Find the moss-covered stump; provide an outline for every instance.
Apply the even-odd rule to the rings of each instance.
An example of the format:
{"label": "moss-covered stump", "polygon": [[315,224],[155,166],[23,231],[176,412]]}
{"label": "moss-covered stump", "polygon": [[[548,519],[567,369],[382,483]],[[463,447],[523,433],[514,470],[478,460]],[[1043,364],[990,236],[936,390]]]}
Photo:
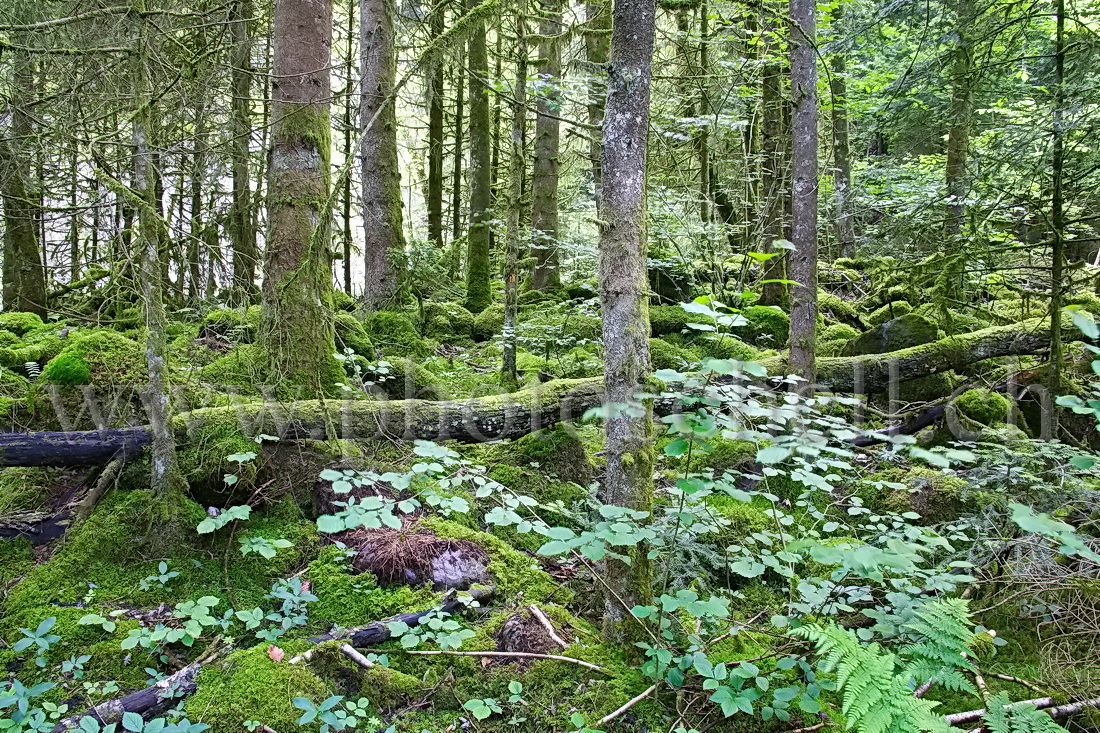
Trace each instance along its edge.
{"label": "moss-covered stump", "polygon": [[987,389],[981,388],[975,388],[965,392],[954,400],[955,407],[961,414],[977,422],[987,426],[994,426],[1007,420],[1009,408],[1009,403],[1006,397]]}

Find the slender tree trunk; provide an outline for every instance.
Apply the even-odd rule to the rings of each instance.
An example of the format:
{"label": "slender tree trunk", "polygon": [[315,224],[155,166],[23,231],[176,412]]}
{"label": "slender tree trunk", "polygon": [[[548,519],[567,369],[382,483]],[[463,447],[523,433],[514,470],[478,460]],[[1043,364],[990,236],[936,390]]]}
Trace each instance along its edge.
{"label": "slender tree trunk", "polygon": [[81,252],[80,247],[80,215],[78,211],[79,197],[79,162],[75,144],[70,152],[71,185],[70,207],[71,206],[69,239],[70,245],[70,263],[69,282],[74,283],[80,279]]}
{"label": "slender tree trunk", "polygon": [[455,71],[455,115],[453,132],[454,144],[451,199],[452,233],[452,248],[450,269],[452,276],[458,277],[461,267],[461,253],[460,246],[462,234],[462,200],[463,162],[465,154],[463,148],[464,134],[464,72],[460,65]]}
{"label": "slender tree trunk", "polygon": [[526,36],[525,0],[519,0],[517,15],[516,79],[512,109],[512,122],[509,155],[509,189],[507,222],[508,226],[505,255],[505,319],[503,329],[502,382],[505,387],[514,390],[518,385],[516,366],[516,324],[518,308],[518,255],[521,241],[522,205],[525,173],[526,101],[526,90],[528,67]]}
{"label": "slender tree trunk", "polygon": [[[835,230],[838,256],[851,258],[855,255],[855,234],[852,208],[851,171],[846,76],[846,61],[843,51],[832,55],[831,64],[830,88],[832,97],[832,121],[835,201]],[[844,7],[838,4],[832,11],[834,31],[839,36]]]}
{"label": "slender tree trunk", "polygon": [[[356,84],[355,74],[354,49],[356,6],[357,0],[348,0],[347,9],[348,18],[346,48],[346,84],[343,96],[344,104],[344,145],[343,152],[347,161],[355,156],[354,143],[354,92]],[[349,295],[353,294],[352,275],[352,245],[353,241],[352,218],[352,175],[344,176],[342,196],[343,234],[343,276],[344,292]]]}
{"label": "slender tree trunk", "polygon": [[[713,199],[711,162],[710,157],[710,125],[706,124],[698,127],[697,133],[694,137],[695,147],[699,165],[700,217],[704,228],[704,235],[709,242],[709,226],[711,222],[711,203]],[[697,114],[701,117],[709,120],[712,114],[709,85],[709,5],[707,0],[703,0],[699,8],[700,18],[699,30],[700,34],[698,55],[699,63],[698,73],[699,101]]]}
{"label": "slender tree trunk", "polygon": [[[605,448],[607,467],[601,495],[605,504],[626,507],[645,516],[653,512],[653,470],[652,405],[648,401],[642,410],[623,410],[628,404],[637,407],[636,394],[642,391],[650,371],[646,220],[646,156],[655,25],[655,3],[651,0],[619,0],[615,3],[604,127],[600,216],[602,221],[599,270],[605,355],[605,391],[610,407]],[[637,622],[633,620],[629,609],[651,598],[652,568],[644,545],[626,549],[630,563],[608,558],[605,571],[606,594],[603,632],[606,640],[616,642],[639,638]]]}
{"label": "slender tree trunk", "polygon": [[250,165],[252,64],[251,59],[252,43],[250,29],[253,5],[251,0],[234,0],[230,7],[230,28],[233,44],[230,50],[230,79],[231,101],[230,118],[231,140],[229,151],[232,173],[232,202],[229,215],[229,229],[233,250],[233,283],[231,302],[235,305],[246,305],[256,293],[255,274],[257,251],[253,214]]}
{"label": "slender tree trunk", "polygon": [[3,306],[5,310],[32,312],[44,318],[47,314],[45,273],[37,229],[38,197],[26,174],[32,167],[33,126],[29,108],[35,92],[33,60],[21,54],[15,56],[12,83],[11,123],[7,134],[0,138],[0,193],[4,206]]}
{"label": "slender tree trunk", "polygon": [[[428,162],[427,205],[428,239],[437,247],[442,249],[444,244],[443,234],[444,138],[444,74],[442,64],[437,64],[431,74],[429,85]],[[429,17],[429,23],[432,39],[438,39],[445,30],[444,6],[439,5],[434,8]]]}
{"label": "slender tree trunk", "polygon": [[[1053,230],[1051,258],[1051,329],[1048,388],[1052,396],[1062,392],[1062,376],[1063,348],[1060,323],[1063,302],[1064,230],[1065,226],[1063,204],[1064,136],[1065,82],[1064,78],[1065,44],[1064,32],[1065,18],[1065,0],[1054,0],[1054,9],[1056,20],[1054,57],[1055,75],[1053,110],[1052,173],[1051,221]],[[1057,440],[1059,420],[1058,409],[1051,409],[1051,440]]]}
{"label": "slender tree trunk", "polygon": [[190,235],[188,239],[187,260],[189,277],[187,290],[188,298],[194,301],[200,297],[202,276],[200,255],[205,231],[205,224],[203,220],[203,185],[206,173],[207,132],[204,100],[200,99],[196,107],[194,138],[195,142],[192,158],[190,208]]}
{"label": "slender tree trunk", "polygon": [[946,184],[948,200],[946,231],[949,236],[955,236],[961,233],[965,216],[966,177],[973,84],[971,69],[973,60],[970,34],[975,18],[974,0],[956,0],[956,44],[952,77],[952,96],[950,104],[946,165]]}
{"label": "slender tree trunk", "polygon": [[544,92],[537,98],[532,182],[532,255],[535,261],[531,282],[532,289],[541,291],[561,286],[557,245],[560,127],[557,117],[560,112],[561,96],[559,92],[561,71],[560,37],[562,30],[560,0],[543,0],[539,11],[543,18],[540,29],[539,74]]}
{"label": "slender tree trunk", "polygon": [[136,109],[133,120],[133,172],[134,192],[138,198],[138,274],[146,331],[146,357],[148,381],[145,399],[152,437],[151,452],[152,465],[150,485],[157,496],[163,500],[182,498],[187,486],[178,468],[168,378],[167,316],[164,307],[162,253],[163,219],[156,207],[157,183],[154,167],[155,155],[151,138],[154,127],[154,102],[151,97],[150,64],[150,31],[145,0],[134,0],[134,10],[138,17],[138,34],[133,62],[133,90]]}
{"label": "slender tree trunk", "polygon": [[330,187],[330,86],[331,0],[277,0],[274,17],[274,53],[272,122],[268,193],[268,237],[264,273],[260,344],[267,358],[271,377],[285,379],[284,384],[316,394],[331,390],[341,375],[333,355],[335,349],[331,305],[330,211],[325,207]]}
{"label": "slender tree trunk", "polygon": [[396,73],[396,53],[393,28],[394,8],[393,0],[361,0],[361,94],[360,121],[364,128],[361,156],[362,161],[365,276],[364,301],[375,306],[396,292],[400,273],[398,258],[404,250],[405,242],[402,227],[402,204],[397,150],[395,106],[393,96]]}
{"label": "slender tree trunk", "polygon": [[790,38],[792,114],[791,130],[792,152],[791,240],[794,248],[790,256],[790,276],[795,282],[791,289],[791,319],[789,365],[792,373],[807,381],[802,385],[805,394],[812,394],[816,375],[815,348],[816,344],[817,292],[818,115],[815,34],[816,24],[814,0],[790,0],[790,14],[793,21]]}
{"label": "slender tree trunk", "polygon": [[588,122],[593,129],[589,150],[593,194],[599,203],[603,177],[602,172],[602,145],[601,136],[598,130],[603,123],[607,92],[606,64],[609,60],[612,19],[610,0],[599,0],[587,4],[586,9],[587,30],[585,34],[586,54],[588,65],[588,76],[587,104]]}
{"label": "slender tree trunk", "polygon": [[[467,256],[466,283],[467,294],[466,307],[475,314],[485,309],[491,302],[490,273],[490,226],[492,218],[491,163],[491,118],[489,106],[487,82],[489,72],[484,21],[478,20],[472,28],[468,43],[468,67],[471,77],[469,85],[470,207]],[[469,9],[476,7],[478,0],[470,0]]]}
{"label": "slender tree trunk", "polygon": [[[782,73],[780,64],[769,60],[764,64],[762,74],[762,117],[761,192],[764,208],[759,251],[776,255],[764,263],[764,281],[760,301],[763,305],[786,306],[788,289],[780,280],[786,279],[786,250],[776,247],[774,242],[785,238],[784,223],[786,212],[788,181],[787,172]],[[765,29],[771,24],[765,23]]]}

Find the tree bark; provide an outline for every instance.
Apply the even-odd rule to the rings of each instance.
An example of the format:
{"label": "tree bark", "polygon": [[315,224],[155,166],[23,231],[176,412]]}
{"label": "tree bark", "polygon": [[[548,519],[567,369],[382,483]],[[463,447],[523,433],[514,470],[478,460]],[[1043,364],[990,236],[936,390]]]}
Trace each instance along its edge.
{"label": "tree bark", "polygon": [[789,364],[792,372],[806,381],[799,390],[812,395],[816,374],[815,361],[817,298],[818,143],[817,130],[818,117],[816,53],[816,6],[814,0],[790,0],[790,14],[793,21],[790,38],[792,115],[791,130],[792,152],[792,214],[791,239],[795,249],[789,254],[790,278],[796,283],[791,287],[790,340]]}
{"label": "tree bark", "polygon": [[965,216],[966,178],[973,82],[971,70],[973,58],[970,36],[975,17],[974,0],[956,0],[956,42],[952,80],[952,95],[949,112],[949,124],[945,173],[948,202],[946,231],[949,236],[955,236],[961,233]]}
{"label": "tree bark", "polygon": [[[444,244],[443,233],[444,159],[444,124],[445,110],[443,65],[437,62],[429,81],[428,167],[427,193],[426,207],[427,211],[428,238],[437,247],[442,249]],[[433,8],[428,19],[433,42],[443,34],[445,29],[444,6],[440,5]]]}
{"label": "tree bark", "polygon": [[[1062,390],[1062,368],[1063,354],[1061,330],[1056,326],[1062,318],[1063,290],[1064,243],[1065,227],[1063,203],[1064,133],[1065,82],[1064,77],[1065,47],[1064,31],[1065,19],[1065,0],[1053,0],[1056,19],[1054,64],[1055,77],[1053,107],[1051,222],[1053,230],[1051,254],[1051,277],[1049,375],[1047,387],[1051,395],[1059,395]],[[1059,415],[1057,410],[1050,410],[1051,425],[1050,432],[1052,439],[1057,440]]]}
{"label": "tree bark", "polygon": [[[852,208],[850,138],[847,103],[846,60],[843,51],[832,55],[831,64],[830,88],[832,97],[832,126],[835,200],[835,234],[837,242],[836,250],[839,256],[850,258],[855,256],[855,234]],[[838,36],[843,15],[843,6],[838,5],[832,10],[833,25]]]}
{"label": "tree bark", "polygon": [[335,349],[331,305],[330,215],[325,205],[329,194],[331,141],[329,113],[330,88],[331,0],[277,0],[275,8],[272,131],[268,192],[269,233],[263,285],[263,306],[259,338],[271,374],[282,376],[288,385],[302,387],[315,393],[329,392],[341,375],[333,355]]}
{"label": "tree bark", "polygon": [[561,286],[557,243],[560,128],[558,117],[560,110],[561,54],[560,50],[561,20],[562,13],[560,0],[541,0],[539,11],[543,18],[540,29],[539,70],[542,91],[537,98],[531,197],[532,201],[532,240],[531,253],[535,260],[531,281],[531,289],[542,291]]}
{"label": "tree bark", "polygon": [[[587,4],[585,42],[589,76],[587,94],[588,123],[594,131],[602,127],[607,93],[606,67],[609,56],[612,20],[610,0],[599,0]],[[593,194],[599,203],[602,184],[602,150],[600,136],[593,134],[589,147],[589,153]]]}
{"label": "tree bark", "polygon": [[16,53],[12,75],[12,100],[8,135],[0,138],[0,194],[4,207],[3,310],[30,312],[45,318],[47,314],[45,274],[36,223],[40,206],[27,175],[32,167],[27,153],[33,144],[33,127],[29,108],[34,96],[34,61],[28,56]]}
{"label": "tree bark", "polygon": [[455,71],[455,114],[453,130],[454,141],[451,200],[452,235],[451,272],[453,276],[458,277],[461,267],[461,254],[460,245],[462,234],[462,202],[463,162],[465,154],[463,150],[464,108],[465,97],[464,88],[464,70],[459,66]]}
{"label": "tree bark", "polygon": [[[601,227],[599,272],[605,356],[605,395],[611,407],[606,422],[606,473],[601,489],[603,502],[648,514],[653,510],[653,474],[652,405],[639,405],[636,394],[642,391],[650,373],[646,219],[646,157],[655,26],[655,2],[651,0],[616,0],[614,7],[606,110],[603,128],[602,184],[600,198]],[[650,600],[652,567],[645,547],[632,547],[627,553],[630,563],[608,557],[605,569],[605,611],[603,633],[607,641],[618,642],[639,638],[639,628],[629,609]]]}
{"label": "tree bark", "polygon": [[[351,161],[355,155],[355,134],[354,123],[355,95],[356,83],[354,51],[356,10],[357,0],[348,0],[345,56],[346,83],[343,95],[344,109],[343,125],[344,129],[344,141],[343,153],[346,161]],[[342,256],[344,292],[348,295],[353,295],[352,257],[353,241],[352,215],[353,211],[352,186],[352,175],[343,175],[342,208],[343,224],[342,241],[343,249]]]}
{"label": "tree bark", "polygon": [[[470,196],[469,227],[467,235],[466,306],[475,315],[490,305],[491,299],[490,276],[490,227],[492,218],[491,163],[491,120],[487,86],[489,70],[484,19],[479,19],[473,25],[468,43],[469,95]],[[477,6],[477,0],[469,0],[468,6],[471,10]]]}
{"label": "tree bark", "polygon": [[516,325],[518,310],[518,255],[521,241],[522,205],[525,173],[526,101],[526,90],[528,70],[528,54],[526,38],[525,0],[519,0],[517,11],[517,24],[516,77],[512,108],[512,121],[509,152],[509,186],[505,267],[505,317],[503,325],[502,383],[506,388],[515,389],[518,384],[516,365]]}
{"label": "tree bark", "polygon": [[371,125],[364,130],[361,150],[363,197],[365,276],[365,301],[375,306],[396,292],[400,273],[396,259],[404,251],[405,243],[402,227],[402,210],[396,131],[396,116],[393,95],[396,73],[396,53],[393,22],[395,11],[393,0],[361,0],[361,95],[360,117],[361,125]]}
{"label": "tree bark", "polygon": [[230,28],[233,44],[230,51],[230,89],[231,97],[230,120],[231,139],[229,152],[232,174],[232,200],[229,216],[229,229],[233,252],[232,262],[233,286],[230,301],[232,305],[247,305],[256,294],[255,273],[257,257],[255,231],[253,223],[250,167],[252,62],[251,17],[253,13],[252,0],[234,0],[230,7]]}
{"label": "tree bark", "polygon": [[[775,241],[784,239],[784,223],[788,187],[782,75],[780,64],[771,59],[762,66],[761,117],[761,155],[760,192],[764,208],[760,224],[761,240],[758,244],[758,251],[776,255],[764,263],[760,305],[785,306],[787,302],[787,288],[780,280],[786,279],[785,262],[785,250],[775,246]],[[766,20],[761,24],[766,37],[773,39],[763,51],[765,58],[774,52],[771,47],[776,35],[770,21]]]}

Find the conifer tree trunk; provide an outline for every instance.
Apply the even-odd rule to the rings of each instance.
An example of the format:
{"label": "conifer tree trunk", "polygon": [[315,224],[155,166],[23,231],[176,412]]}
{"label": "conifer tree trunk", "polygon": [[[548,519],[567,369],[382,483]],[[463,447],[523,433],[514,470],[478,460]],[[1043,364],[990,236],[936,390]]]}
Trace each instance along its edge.
{"label": "conifer tree trunk", "polygon": [[559,260],[557,248],[560,127],[557,117],[560,111],[560,97],[559,90],[561,71],[560,36],[562,12],[560,0],[542,0],[540,10],[543,19],[540,27],[539,74],[544,90],[537,99],[532,180],[532,244],[531,253],[535,260],[531,281],[532,289],[541,291],[560,286]]}
{"label": "conifer tree trunk", "polygon": [[163,220],[156,207],[157,179],[154,169],[154,154],[152,136],[155,103],[151,98],[149,59],[150,28],[145,0],[135,0],[134,5],[138,28],[133,65],[133,90],[136,109],[132,125],[133,155],[133,187],[137,202],[138,231],[137,236],[138,283],[140,288],[146,331],[146,358],[148,382],[144,399],[151,432],[151,488],[160,499],[181,498],[188,487],[178,468],[168,380],[167,316],[164,308],[163,273],[161,258]]}
{"label": "conifer tree trunk", "polygon": [[587,101],[588,123],[593,129],[589,150],[592,186],[597,202],[599,202],[602,183],[602,157],[601,136],[598,130],[603,122],[607,90],[605,69],[609,55],[611,34],[612,14],[609,4],[611,0],[598,0],[587,4],[586,11],[587,30],[585,34],[586,54],[589,76]]}
{"label": "conifer tree trunk", "polygon": [[333,354],[335,349],[331,305],[330,213],[324,209],[330,190],[330,86],[331,0],[277,0],[274,17],[274,57],[271,145],[267,206],[269,229],[264,271],[260,343],[267,359],[271,378],[314,394],[330,390],[340,374]]}
{"label": "conifer tree trunk", "polygon": [[460,66],[454,70],[455,80],[455,114],[453,130],[454,148],[452,158],[453,162],[451,200],[452,247],[450,269],[452,276],[458,277],[461,265],[462,219],[462,201],[463,163],[465,155],[463,148],[464,112],[465,95],[464,90],[464,71]]}
{"label": "conifer tree trunk", "polygon": [[234,0],[230,6],[230,29],[233,44],[230,50],[230,82],[231,100],[230,119],[231,139],[229,150],[232,173],[232,203],[229,215],[229,229],[233,252],[232,263],[233,274],[232,303],[236,305],[247,304],[255,294],[255,273],[257,256],[250,173],[251,108],[252,72],[251,56],[252,48],[251,32],[252,0]]}
{"label": "conifer tree trunk", "polygon": [[203,204],[204,185],[206,173],[207,131],[204,99],[200,98],[195,109],[194,148],[192,154],[192,165],[190,177],[190,214],[187,263],[188,270],[187,297],[194,302],[201,295],[201,259],[202,243],[205,231]]}
{"label": "conifer tree trunk", "polygon": [[512,107],[512,121],[509,152],[509,188],[507,218],[508,229],[505,250],[505,317],[503,329],[502,382],[506,388],[514,390],[518,385],[516,365],[516,324],[518,308],[518,255],[521,241],[522,207],[525,174],[526,102],[526,91],[528,68],[526,36],[525,0],[519,0],[517,11],[517,23],[516,78]]}
{"label": "conifer tree trunk", "polygon": [[[427,198],[426,204],[427,212],[428,238],[439,248],[443,248],[444,144],[444,75],[442,63],[438,63],[432,72],[429,83],[428,163]],[[429,17],[429,23],[432,39],[438,39],[445,31],[444,5],[434,7]]]}
{"label": "conifer tree trunk", "polygon": [[[482,19],[474,23],[468,43],[469,99],[470,196],[466,278],[466,307],[475,314],[485,309],[491,303],[490,274],[490,224],[492,219],[491,162],[491,121],[487,85],[489,69],[488,63],[485,25]],[[477,6],[477,0],[469,0],[470,10]]]}
{"label": "conifer tree trunk", "polygon": [[956,0],[956,44],[952,77],[952,96],[950,104],[946,167],[945,171],[947,194],[949,198],[946,229],[947,235],[954,236],[961,233],[965,216],[966,176],[973,83],[971,70],[972,64],[971,31],[975,16],[974,0]]}
{"label": "conifer tree trunk", "polygon": [[[354,44],[356,5],[356,0],[348,0],[345,56],[346,60],[346,84],[343,96],[344,108],[343,113],[344,141],[343,152],[346,160],[351,160],[355,156],[354,144],[354,114],[356,81],[354,57]],[[343,178],[342,203],[342,212],[343,222],[342,241],[343,249],[342,256],[344,292],[349,295],[353,294],[352,271],[352,245],[353,241],[352,220],[352,176],[346,174]]]}
{"label": "conifer tree trunk", "polygon": [[393,91],[396,79],[396,50],[394,44],[394,0],[361,0],[361,94],[360,119],[364,129],[361,151],[363,190],[362,202],[364,225],[365,287],[364,297],[368,304],[377,304],[394,293],[397,289],[399,273],[395,259],[404,249],[405,243],[402,225],[402,208],[396,134],[396,118]]}
{"label": "conifer tree trunk", "polygon": [[[646,155],[655,24],[654,0],[616,0],[614,7],[606,112],[604,120],[600,217],[602,221],[599,270],[605,356],[605,388],[609,411],[605,449],[607,468],[602,487],[602,502],[646,513],[652,512],[653,491],[652,403],[637,411],[623,411],[624,406],[638,407],[635,395],[642,390],[651,369],[648,341],[649,333],[646,221]],[[604,637],[613,643],[638,637],[638,627],[629,610],[651,598],[652,569],[645,546],[629,548],[630,563],[609,558],[606,562]]]}
{"label": "conifer tree trunk", "polygon": [[[1051,395],[1059,395],[1062,391],[1062,362],[1064,357],[1061,330],[1058,326],[1062,317],[1065,221],[1063,196],[1065,87],[1064,71],[1065,55],[1065,0],[1054,0],[1054,10],[1056,18],[1054,58],[1055,74],[1053,114],[1051,221],[1053,231],[1051,255],[1051,294],[1050,313],[1051,331],[1048,382],[1047,386]],[[1057,440],[1059,425],[1059,416],[1056,408],[1051,410],[1051,439]]]}
{"label": "conifer tree trunk", "polygon": [[[835,230],[838,256],[852,258],[855,254],[855,234],[852,208],[851,167],[848,112],[847,105],[846,62],[843,51],[832,55],[831,64],[830,88],[832,97],[832,126],[835,200]],[[844,6],[838,5],[831,11],[835,33],[839,35]]]}
{"label": "conifer tree trunk", "polygon": [[[784,238],[784,221],[786,212],[788,184],[784,122],[784,103],[782,91],[782,71],[779,63],[769,59],[763,66],[762,77],[761,113],[762,117],[761,132],[762,137],[760,185],[764,209],[760,228],[761,236],[757,251],[776,255],[765,262],[760,304],[778,306],[786,305],[787,289],[779,280],[786,279],[785,264],[785,250],[776,247],[775,242]],[[770,23],[764,23],[765,32],[771,34]],[[765,49],[764,54],[773,53]]]}
{"label": "conifer tree trunk", "polygon": [[816,375],[815,338],[817,312],[817,286],[818,118],[816,52],[814,45],[816,25],[815,0],[790,0],[790,14],[793,21],[790,40],[792,113],[791,130],[792,153],[791,238],[794,249],[790,255],[790,278],[796,282],[791,289],[791,319],[789,363],[792,373],[805,379],[804,390],[811,395]]}
{"label": "conifer tree trunk", "polygon": [[37,212],[40,207],[28,176],[32,166],[28,152],[33,142],[33,126],[29,108],[34,96],[34,60],[18,52],[14,59],[12,78],[12,99],[9,130],[0,133],[0,197],[4,202],[3,310],[35,313],[44,318],[47,314],[45,274],[37,229]]}

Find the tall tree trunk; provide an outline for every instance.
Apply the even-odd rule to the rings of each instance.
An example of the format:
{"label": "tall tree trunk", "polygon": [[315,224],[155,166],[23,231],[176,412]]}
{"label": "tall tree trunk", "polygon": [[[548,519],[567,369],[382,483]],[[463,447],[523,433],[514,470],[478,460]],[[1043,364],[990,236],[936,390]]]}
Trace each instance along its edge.
{"label": "tall tree trunk", "polygon": [[699,30],[700,34],[698,55],[699,99],[697,114],[701,117],[708,119],[708,124],[700,125],[694,138],[696,152],[699,166],[700,216],[704,228],[704,235],[709,243],[709,226],[711,222],[712,182],[712,175],[710,155],[710,132],[709,119],[712,114],[709,89],[709,7],[707,0],[703,0],[699,9],[700,19]]}
{"label": "tall tree trunk", "polygon": [[272,122],[268,193],[268,233],[264,272],[260,343],[268,360],[271,377],[284,379],[287,387],[300,387],[313,394],[328,392],[341,376],[333,355],[335,349],[331,304],[330,212],[325,205],[329,195],[331,143],[330,120],[331,0],[276,0],[274,18],[274,53]]}
{"label": "tall tree trunk", "polygon": [[515,389],[518,385],[516,366],[516,324],[518,308],[518,256],[521,238],[522,206],[525,172],[526,102],[526,92],[528,65],[526,37],[525,0],[519,0],[517,19],[516,81],[512,106],[512,122],[509,153],[509,189],[507,222],[508,226],[505,253],[505,318],[503,330],[502,382],[506,388]]}
{"label": "tall tree trunk", "polygon": [[392,295],[397,289],[399,277],[398,258],[404,250],[405,243],[402,225],[402,208],[396,134],[396,117],[393,91],[396,79],[396,52],[393,26],[394,0],[361,0],[361,91],[360,124],[364,126],[361,153],[363,197],[365,280],[364,299],[369,304],[376,305]]}
{"label": "tall tree trunk", "polygon": [[229,151],[232,173],[232,203],[229,215],[229,229],[233,251],[233,283],[231,303],[235,305],[246,305],[256,293],[255,272],[257,256],[250,173],[251,108],[252,69],[251,58],[252,44],[250,28],[253,9],[252,0],[234,0],[230,7],[230,28],[233,44],[230,50],[230,79],[231,101],[230,117],[231,141]]}
{"label": "tall tree trunk", "polygon": [[790,0],[790,14],[793,21],[790,38],[792,115],[791,130],[792,152],[791,238],[794,248],[790,256],[790,278],[796,282],[791,289],[791,319],[789,365],[792,373],[806,379],[801,391],[812,395],[816,372],[815,349],[816,342],[817,290],[818,116],[815,34],[816,24],[814,0]]}
{"label": "tall tree trunk", "polygon": [[[470,197],[466,279],[466,307],[475,314],[485,309],[491,302],[490,273],[490,226],[492,218],[491,163],[491,121],[487,85],[489,69],[488,65],[485,24],[480,19],[473,24],[468,44],[469,97]],[[468,7],[473,10],[477,5],[477,0],[470,0]]]}
{"label": "tall tree trunk", "polygon": [[606,66],[609,57],[612,21],[612,14],[609,4],[612,0],[597,0],[587,4],[585,41],[588,70],[587,108],[588,122],[592,129],[592,136],[589,147],[589,153],[593,194],[599,203],[602,184],[602,148],[601,135],[598,131],[603,123],[607,92]]}
{"label": "tall tree trunk", "polygon": [[[830,87],[832,98],[832,126],[835,200],[835,230],[838,256],[851,258],[855,256],[855,234],[852,208],[851,167],[845,57],[843,51],[833,54],[831,61]],[[839,36],[844,7],[838,4],[832,11],[834,33]]]}
{"label": "tall tree trunk", "polygon": [[453,132],[454,143],[451,199],[452,234],[452,245],[450,271],[453,277],[458,277],[461,268],[462,216],[462,200],[463,162],[465,154],[463,150],[464,110],[465,95],[464,90],[464,71],[460,65],[454,70],[455,78],[455,114]]}
{"label": "tall tree trunk", "polygon": [[202,276],[200,259],[205,231],[205,224],[203,220],[203,185],[206,173],[206,154],[207,150],[204,100],[200,99],[195,109],[194,148],[192,158],[190,204],[190,228],[187,252],[188,277],[187,294],[189,299],[195,301],[200,297]]}
{"label": "tall tree trunk", "polygon": [[[1063,300],[1064,230],[1065,226],[1063,204],[1064,135],[1065,83],[1064,77],[1065,45],[1064,31],[1065,19],[1065,0],[1054,0],[1054,9],[1056,20],[1054,57],[1055,67],[1053,110],[1052,175],[1051,222],[1053,230],[1051,258],[1051,298],[1050,309],[1051,329],[1048,388],[1051,395],[1058,395],[1062,390],[1062,376],[1063,348],[1060,323]],[[1056,440],[1058,435],[1059,417],[1057,409],[1051,409],[1051,439]]]}
{"label": "tall tree trunk", "polygon": [[[761,108],[762,119],[761,130],[762,135],[760,184],[764,208],[760,230],[759,251],[776,255],[764,263],[761,305],[785,306],[787,302],[787,287],[779,281],[786,279],[786,250],[775,246],[775,242],[785,238],[784,223],[786,216],[788,181],[787,172],[782,71],[780,63],[770,60],[763,65]],[[764,23],[765,32],[771,34],[770,23]],[[766,55],[774,52],[768,49]]]}
{"label": "tall tree trunk", "polygon": [[560,126],[557,117],[560,112],[560,90],[561,62],[560,43],[562,10],[560,0],[542,0],[539,14],[543,16],[540,30],[539,71],[543,92],[538,96],[534,146],[534,159],[532,177],[532,255],[535,261],[531,282],[532,289],[541,291],[560,286],[559,260],[557,247]]}
{"label": "tall tree trunk", "polygon": [[81,252],[80,247],[80,215],[78,208],[80,199],[79,182],[79,161],[75,144],[70,151],[71,185],[70,208],[71,206],[69,239],[70,245],[70,263],[69,282],[74,283],[80,279]]}
{"label": "tall tree trunk", "polygon": [[5,310],[35,313],[44,318],[47,314],[45,274],[37,229],[38,198],[28,177],[33,158],[28,154],[33,145],[33,127],[29,107],[35,94],[34,61],[28,56],[17,54],[13,60],[11,122],[6,138],[0,138],[0,193],[4,206],[3,304]]}
{"label": "tall tree trunk", "polygon": [[157,210],[157,176],[154,169],[155,154],[151,137],[154,126],[154,102],[151,97],[150,64],[150,31],[145,0],[135,0],[134,7],[138,25],[133,71],[133,91],[136,110],[133,119],[133,188],[137,199],[138,233],[138,274],[146,331],[146,355],[148,382],[145,399],[152,437],[151,450],[151,488],[161,500],[179,500],[188,487],[178,468],[168,378],[167,318],[164,305],[162,255],[163,218]]}
{"label": "tall tree trunk", "polygon": [[[348,20],[345,55],[346,84],[343,96],[344,106],[343,127],[344,125],[343,152],[346,161],[350,161],[355,156],[354,143],[354,92],[356,85],[354,50],[356,7],[357,0],[347,0],[347,16]],[[343,178],[342,203],[342,212],[343,222],[342,241],[343,249],[342,256],[344,292],[349,295],[353,294],[352,273],[352,252],[353,248],[352,211],[353,206],[352,193],[352,176],[346,174]]]}
{"label": "tall tree trunk", "polygon": [[[428,167],[427,198],[426,205],[427,211],[428,239],[441,250],[444,244],[443,233],[444,157],[444,72],[442,63],[437,62],[429,81]],[[445,30],[444,5],[436,5],[428,18],[432,39],[438,39]]]}
{"label": "tall tree trunk", "polygon": [[973,84],[971,69],[973,59],[970,35],[975,17],[974,0],[956,0],[956,41],[952,79],[952,95],[949,112],[949,124],[945,175],[948,201],[946,233],[952,237],[961,233],[965,216],[966,177]]}
{"label": "tall tree trunk", "polygon": [[[652,513],[653,489],[652,405],[648,401],[642,410],[623,410],[628,405],[635,406],[651,368],[648,342],[649,332],[646,224],[646,156],[655,25],[655,2],[651,0],[616,0],[614,7],[606,112],[604,120],[600,217],[602,221],[599,270],[605,355],[605,387],[609,410],[605,451],[607,466],[601,501],[647,514]],[[605,639],[615,642],[638,638],[638,627],[629,610],[651,598],[652,570],[644,545],[627,549],[630,562],[607,558],[605,573],[606,593],[603,631]]]}

